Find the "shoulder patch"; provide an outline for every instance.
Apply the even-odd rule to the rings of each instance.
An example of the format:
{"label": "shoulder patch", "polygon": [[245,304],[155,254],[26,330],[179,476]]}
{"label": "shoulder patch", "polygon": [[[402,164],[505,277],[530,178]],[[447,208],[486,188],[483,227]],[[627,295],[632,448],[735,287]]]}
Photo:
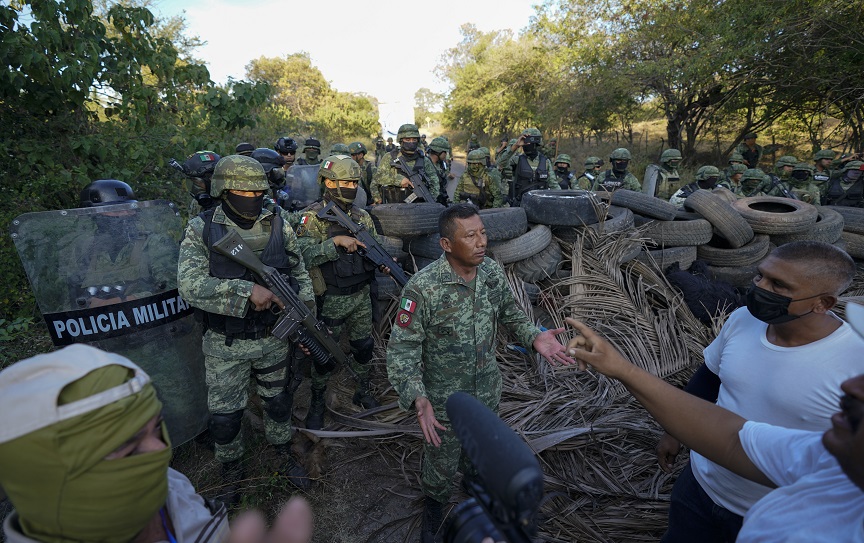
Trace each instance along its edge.
{"label": "shoulder patch", "polygon": [[309,215],[303,215],[301,219],[300,224],[304,226],[308,223],[309,219]]}
{"label": "shoulder patch", "polygon": [[416,302],[406,297],[402,297],[400,304],[400,309],[410,314],[415,311],[417,306]]}
{"label": "shoulder patch", "polygon": [[403,328],[409,326],[412,320],[412,314],[402,308],[397,314],[395,319],[395,323],[399,326]]}

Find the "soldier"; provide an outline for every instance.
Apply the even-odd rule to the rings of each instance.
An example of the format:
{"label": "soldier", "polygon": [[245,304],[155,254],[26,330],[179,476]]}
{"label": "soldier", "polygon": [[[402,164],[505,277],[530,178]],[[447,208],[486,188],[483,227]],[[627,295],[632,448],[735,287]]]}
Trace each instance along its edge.
{"label": "soldier", "polygon": [[[735,173],[734,169],[735,165],[744,165],[744,168],[740,171],[743,173],[747,168],[740,153],[733,151],[730,155],[728,161],[728,166],[723,172],[725,180],[729,183],[731,178]],[[732,185],[730,182],[730,186]]]}
{"label": "soldier", "polygon": [[413,185],[400,169],[393,165],[399,158],[400,154],[413,172],[423,172],[433,199],[438,197],[439,189],[437,181],[438,177],[434,165],[419,149],[419,140],[420,134],[416,126],[412,124],[404,124],[398,129],[397,140],[400,146],[398,150],[394,149],[384,156],[385,163],[380,164],[374,175],[371,185],[371,198],[374,203],[400,203],[410,194],[410,190],[399,190],[399,188],[406,189],[411,189]]}
{"label": "soldier", "polygon": [[848,161],[838,175],[833,177],[823,189],[823,196],[822,200],[825,205],[832,205],[856,207],[864,207],[864,170],[864,162],[860,161]]}
{"label": "soldier", "polygon": [[488,174],[499,187],[499,191],[502,196],[501,204],[495,207],[500,207],[503,203],[503,196],[507,193],[507,189],[502,178],[501,172],[498,169],[492,162],[490,149],[487,147],[480,147],[479,150],[483,153]]}
{"label": "soldier", "polygon": [[661,154],[659,166],[647,169],[645,177],[647,183],[649,176],[654,175],[654,196],[666,200],[676,193],[681,184],[680,175],[677,169],[682,160],[682,155],[678,149],[666,149]]}
{"label": "soldier", "polygon": [[681,207],[686,199],[692,194],[698,190],[705,190],[710,191],[717,187],[720,181],[721,175],[719,169],[714,166],[707,165],[700,167],[695,176],[695,181],[684,186],[677,190],[673,196],[668,201],[677,207]]}
{"label": "soldier", "polygon": [[420,145],[425,155],[426,152],[428,147],[426,134],[421,134],[420,141]]}
{"label": "soldier", "polygon": [[820,189],[821,191],[828,183],[832,174],[831,170],[836,154],[833,150],[827,149],[820,149],[814,156],[814,165],[813,180]]}
{"label": "soldier", "polygon": [[210,184],[214,168],[221,156],[211,151],[198,151],[188,156],[184,162],[178,166],[176,162],[172,162],[173,166],[181,171],[187,178],[187,188],[192,199],[189,206],[189,216],[191,217],[216,206],[219,203],[210,196]]}
{"label": "soldier", "polygon": [[509,145],[512,145],[512,143],[508,143],[508,137],[505,135],[500,138],[499,145],[495,151],[495,161],[497,166],[498,158],[505,150]]}
{"label": "soldier", "polygon": [[480,147],[478,136],[475,134],[471,134],[467,147],[467,152],[470,153],[470,151],[477,149]]}
{"label": "soldier", "polygon": [[327,156],[342,155],[350,156],[350,150],[347,144],[341,143],[334,143],[331,147],[329,152]]}
{"label": "soldier", "polygon": [[563,191],[571,188],[571,183],[575,175],[570,171],[571,163],[571,159],[569,155],[565,154],[559,154],[555,160],[555,174],[560,187]]}
{"label": "soldier", "polygon": [[789,180],[792,194],[799,200],[814,205],[820,205],[820,191],[818,186],[814,183],[813,178],[815,167],[809,163],[801,162],[796,165],[790,175]]}
{"label": "soldier", "polygon": [[[509,192],[509,188],[513,180],[513,171],[506,165],[513,154],[510,150],[519,141],[515,138],[511,138],[503,149],[496,153],[495,164],[501,174],[502,180],[502,193],[506,197]],[[517,149],[516,154],[520,154],[522,149]]]}
{"label": "soldier", "polygon": [[[512,146],[501,156],[506,162],[505,170],[512,172],[512,183],[508,190],[510,206],[520,206],[522,195],[526,192],[532,190],[551,189],[560,190],[556,177],[550,171],[550,160],[541,152],[542,138],[541,132],[535,128],[528,128],[523,132]],[[522,154],[517,153],[518,149],[522,149]]]}
{"label": "soldier", "polygon": [[215,457],[222,465],[223,501],[235,502],[239,499],[236,485],[243,477],[243,444],[241,428],[250,376],[255,378],[257,394],[262,398],[265,436],[283,459],[282,471],[293,485],[303,488],[309,487],[308,473],[290,455],[292,428],[293,391],[285,386],[296,382],[288,373],[289,345],[271,335],[270,331],[278,316],[270,309],[282,303],[269,289],[256,283],[250,271],[214,252],[211,246],[231,230],[237,232],[264,263],[289,276],[301,299],[314,311],[315,305],[311,282],[300,255],[295,235],[284,212],[276,208],[275,213],[263,207],[264,196],[269,187],[262,165],[252,158],[233,155],[219,161],[213,175],[211,195],[220,200],[220,206],[191,220],[181,243],[178,267],[178,289],[182,297],[195,308],[205,327],[203,342],[209,410],[211,414],[209,428],[215,442]]}
{"label": "soldier", "polygon": [[[334,202],[356,222],[364,226],[374,236],[378,237],[371,216],[364,210],[352,205],[363,172],[355,161],[344,155],[335,155],[325,159],[319,172],[319,180],[325,187],[323,200],[313,204],[305,211],[298,233],[298,243],[313,280],[315,295],[324,299],[321,308],[321,319],[330,329],[334,338],[339,339],[342,326],[346,327],[352,355],[350,366],[357,379],[357,387],[352,400],[355,405],[369,409],[379,406],[369,389],[369,364],[372,360],[374,343],[371,336],[372,316],[370,285],[375,277],[375,266],[356,251],[366,246],[341,226],[317,217],[317,212],[330,202]],[[323,427],[325,408],[324,394],[330,373],[321,374],[313,364],[311,375],[311,401],[306,423],[307,428],[317,430]]]}
{"label": "soldier", "polygon": [[396,149],[397,148],[395,144],[393,142],[393,138],[388,136],[387,140],[387,144],[384,148],[385,153],[390,153]]}
{"label": "soldier", "polygon": [[294,162],[299,165],[316,165],[321,163],[320,154],[320,141],[314,138],[309,138],[305,140],[303,151],[304,157],[299,158]]}
{"label": "soldier", "polygon": [[446,205],[448,200],[447,186],[449,181],[454,178],[448,166],[447,155],[451,149],[447,139],[439,136],[433,139],[429,145],[427,155],[435,168],[437,174],[439,193],[437,200],[441,204]]}
{"label": "soldier", "polygon": [[611,153],[609,159],[612,167],[604,172],[598,174],[589,190],[612,192],[619,189],[641,191],[641,185],[636,177],[627,170],[632,157],[628,149],[624,148],[618,148]]}
{"label": "soldier", "polygon": [[499,207],[503,204],[499,182],[490,176],[486,163],[486,158],[481,149],[471,151],[468,155],[466,169],[460,179],[454,194],[454,200],[472,203],[481,209]]}
{"label": "soldier", "polygon": [[735,193],[742,197],[759,196],[764,195],[763,191],[767,188],[766,186],[770,181],[764,172],[758,168],[749,168],[741,175],[739,192]]}
{"label": "soldier", "polygon": [[799,162],[796,157],[789,155],[782,156],[776,161],[774,173],[767,175],[768,179],[768,183],[764,186],[762,191],[764,195],[780,197],[785,197],[795,199],[789,182],[791,173],[795,167]]}
{"label": "soldier", "polygon": [[724,171],[724,175],[730,172],[726,176],[725,184],[731,191],[737,195],[740,195],[741,191],[741,179],[744,173],[748,168],[742,163],[737,163],[732,165]]}
{"label": "soldier", "polygon": [[576,184],[580,190],[591,190],[595,183],[595,181],[601,173],[601,169],[604,161],[599,157],[594,156],[590,156],[585,159],[584,166],[585,170],[576,180]]}
{"label": "soldier", "polygon": [[356,141],[348,145],[350,155],[360,167],[362,173],[360,183],[367,195],[369,195],[371,190],[371,183],[374,173],[377,168],[370,162],[365,159],[367,152],[365,145],[362,142]]}
{"label": "soldier", "polygon": [[498,326],[503,325],[530,351],[539,353],[553,364],[569,364],[573,362],[564,352],[556,337],[563,329],[540,331],[517,306],[501,266],[485,255],[487,239],[482,221],[475,206],[457,203],[443,211],[438,223],[444,255],[413,276],[403,290],[400,310],[396,315],[387,353],[387,365],[389,380],[399,395],[399,404],[402,409],[415,411],[425,439],[421,478],[421,485],[425,500],[421,537],[421,542],[432,542],[442,521],[442,506],[450,496],[452,480],[460,463],[464,471],[469,468],[458,441],[450,428],[444,405],[451,393],[458,390],[471,394],[493,410],[497,410],[501,392],[501,373],[495,358]]}
{"label": "soldier", "polygon": [[744,136],[744,141],[737,146],[736,151],[742,156],[743,162],[746,165],[750,168],[758,168],[759,162],[763,155],[763,147],[757,144],[756,145],[757,133],[749,133]]}
{"label": "soldier", "polygon": [[251,143],[243,142],[238,144],[235,148],[235,154],[246,156],[251,156],[251,155],[255,148]]}
{"label": "soldier", "polygon": [[[264,206],[273,211],[273,207],[277,205],[283,208],[288,208],[290,199],[290,188],[286,186],[286,171],[284,168],[285,163],[283,155],[271,149],[265,148],[258,148],[250,156],[260,163],[264,169],[271,191],[265,197],[264,202]],[[290,224],[292,228],[296,227],[299,223],[299,213],[293,212],[289,214],[290,218]]]}
{"label": "soldier", "polygon": [[384,141],[380,135],[375,139],[375,165],[377,166],[380,160],[380,157],[385,153],[384,148],[385,146]]}
{"label": "soldier", "polygon": [[296,158],[297,144],[293,138],[287,137],[280,137],[274,145],[274,149],[282,156],[285,162],[283,169],[287,171],[290,167],[294,165]]}

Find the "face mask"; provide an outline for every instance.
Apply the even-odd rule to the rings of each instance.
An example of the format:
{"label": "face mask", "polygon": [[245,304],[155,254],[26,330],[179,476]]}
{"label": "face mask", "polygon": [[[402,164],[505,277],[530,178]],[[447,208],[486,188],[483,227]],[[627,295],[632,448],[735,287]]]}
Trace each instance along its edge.
{"label": "face mask", "polygon": [[670,169],[676,169],[679,164],[680,161],[676,160],[675,160],[667,162]]}
{"label": "face mask", "polygon": [[235,214],[246,221],[253,221],[257,219],[260,214],[263,207],[263,203],[264,195],[247,197],[238,195],[230,192],[225,193],[225,202],[229,209]]}
{"label": "face mask", "polygon": [[860,177],[863,171],[859,170],[851,170],[846,173],[845,177],[850,181],[857,181]]}
{"label": "face mask", "polygon": [[414,141],[414,142],[403,141],[401,145],[401,149],[407,153],[412,154],[418,149],[418,142]]}
{"label": "face mask", "polygon": [[803,181],[807,180],[809,176],[809,172],[800,170],[796,171],[793,171],[791,175],[792,178],[798,181]]}
{"label": "face mask", "polygon": [[718,178],[714,177],[710,177],[710,178],[696,182],[701,189],[709,190],[714,189],[718,181]]}
{"label": "face mask", "polygon": [[536,144],[531,143],[527,143],[523,145],[523,150],[526,155],[531,156],[536,155]]}
{"label": "face mask", "polygon": [[793,315],[788,313],[788,307],[791,302],[805,300],[818,297],[823,294],[820,294],[796,300],[772,292],[761,288],[754,284],[752,284],[746,294],[746,305],[751,314],[759,320],[768,324],[783,324],[797,319],[813,312],[812,310],[800,315]]}
{"label": "face mask", "polygon": [[357,194],[357,188],[347,188],[343,187],[339,188],[326,188],[327,193],[331,199],[347,206],[348,205],[352,204]]}
{"label": "face mask", "polygon": [[482,164],[469,164],[467,168],[469,173],[473,177],[477,177],[482,174],[482,172],[487,168]]}
{"label": "face mask", "polygon": [[320,152],[319,150],[310,149],[310,150],[305,151],[305,155],[308,160],[312,161],[316,160],[319,156]]}
{"label": "face mask", "polygon": [[613,162],[613,169],[617,172],[622,172],[626,171],[629,164],[629,161],[625,160],[616,160],[614,161]]}
{"label": "face mask", "polygon": [[559,167],[555,170],[559,173],[564,174],[568,173],[568,168],[566,167]]}

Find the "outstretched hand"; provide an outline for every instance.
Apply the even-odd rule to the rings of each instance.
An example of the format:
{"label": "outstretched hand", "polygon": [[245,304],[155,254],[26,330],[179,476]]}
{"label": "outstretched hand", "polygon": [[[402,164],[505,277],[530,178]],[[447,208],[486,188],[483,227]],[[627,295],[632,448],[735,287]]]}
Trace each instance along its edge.
{"label": "outstretched hand", "polygon": [[559,328],[557,329],[542,331],[535,339],[532,345],[535,350],[549,361],[552,365],[570,365],[577,362],[567,354],[565,346],[560,343],[555,335],[565,332],[566,328]]}
{"label": "outstretched hand", "polygon": [[576,359],[580,370],[585,370],[589,364],[597,371],[609,377],[618,378],[629,369],[634,367],[618,350],[584,323],[568,317],[564,320],[579,333],[567,344],[567,355]]}
{"label": "outstretched hand", "polygon": [[436,447],[440,447],[441,443],[441,439],[436,430],[436,428],[446,432],[446,427],[441,424],[434,415],[434,410],[429,400],[425,397],[420,396],[416,398],[414,403],[417,410],[418,421],[426,441]]}

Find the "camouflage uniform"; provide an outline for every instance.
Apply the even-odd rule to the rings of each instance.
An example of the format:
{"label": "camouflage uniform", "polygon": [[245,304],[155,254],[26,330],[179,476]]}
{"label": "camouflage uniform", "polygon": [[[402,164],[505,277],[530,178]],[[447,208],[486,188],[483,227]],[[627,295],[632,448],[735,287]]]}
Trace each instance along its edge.
{"label": "camouflage uniform", "polygon": [[399,395],[399,404],[402,409],[411,410],[415,399],[420,396],[428,398],[438,421],[449,430],[441,433],[441,447],[425,444],[421,478],[423,493],[439,502],[446,502],[451,492],[451,484],[461,457],[461,448],[450,426],[445,409],[445,401],[454,391],[463,391],[473,395],[491,409],[497,410],[502,388],[501,374],[495,358],[496,340],[499,325],[503,325],[525,346],[530,348],[540,332],[517,306],[501,267],[488,257],[479,265],[475,279],[467,283],[453,270],[445,254],[412,277],[404,288],[401,309],[396,316],[387,352],[387,364],[389,380]]}
{"label": "camouflage uniform", "polygon": [[585,171],[575,179],[574,187],[583,190],[592,190],[595,180],[599,177],[600,173],[597,168],[602,165],[602,158],[594,156],[590,156],[586,158],[584,163]]}
{"label": "camouflage uniform", "polygon": [[[267,440],[274,445],[286,444],[292,438],[291,401],[285,402],[286,368],[284,363],[289,353],[289,345],[265,332],[256,339],[243,339],[241,334],[233,338],[209,328],[204,335],[202,346],[205,357],[206,382],[208,387],[208,407],[211,413],[211,432],[214,424],[214,417],[230,419],[231,434],[236,426],[237,433],[230,437],[223,427],[222,434],[231,439],[222,444],[214,431],[216,459],[223,463],[239,460],[243,453],[242,434],[239,430],[239,421],[247,404],[249,379],[255,373],[256,391],[264,402],[264,426]],[[205,220],[199,216],[190,221],[181,244],[178,265],[178,291],[189,304],[206,313],[242,319],[255,310],[249,299],[254,283],[245,279],[222,279],[211,275],[210,249],[204,241]],[[212,223],[237,232],[259,256],[270,238],[270,228],[274,221],[274,213],[264,208],[250,229],[241,229],[224,213],[221,203],[212,213]],[[314,303],[311,280],[301,259],[295,235],[289,224],[288,213],[282,212],[282,233],[286,253],[296,255],[290,273],[299,285],[299,298],[308,303]],[[247,163],[238,162],[240,168],[249,168]],[[221,161],[243,158],[235,155]],[[266,371],[273,366],[282,366],[275,370]],[[221,192],[214,182],[214,191]],[[260,168],[264,185],[266,181]]]}
{"label": "camouflage uniform", "polygon": [[[543,189],[560,190],[557,178],[554,174],[554,165],[552,159],[543,154],[538,144],[537,152],[533,159],[524,153],[524,146],[522,153],[510,146],[502,152],[501,160],[505,164],[504,171],[509,173],[505,176],[509,179],[507,189],[511,205],[518,205],[524,192]],[[541,133],[535,128],[529,128],[524,131],[524,135],[534,137],[540,137]],[[532,175],[528,176],[529,168]],[[509,190],[512,184],[513,190]],[[523,172],[521,177],[519,171]]]}
{"label": "camouflage uniform", "polygon": [[371,183],[374,173],[377,168],[369,161],[365,159],[367,152],[365,145],[360,141],[349,143],[349,153],[353,158],[357,155],[362,155],[359,161],[355,158],[361,169],[361,175],[360,184],[366,193],[370,200]]}
{"label": "camouflage uniform", "polygon": [[837,205],[853,207],[864,207],[864,172],[861,172],[861,168],[864,167],[864,162],[858,161],[848,161],[840,171],[823,187],[821,200],[827,205]]}
{"label": "camouflage uniform", "polygon": [[482,149],[477,149],[468,154],[466,170],[460,178],[454,194],[454,200],[462,202],[469,200],[482,209],[503,206],[503,201],[499,182],[491,177],[487,168],[485,159]]}
{"label": "camouflage uniform", "polygon": [[767,190],[767,185],[770,181],[761,169],[756,168],[752,168],[746,170],[743,174],[737,191],[735,191],[736,195],[743,197],[756,196],[764,195],[764,190]]}
{"label": "camouflage uniform", "polygon": [[814,166],[803,162],[796,165],[788,180],[791,188],[791,192],[795,195],[798,200],[815,205],[820,205],[820,192],[819,188],[813,181]]}
{"label": "camouflage uniform", "polygon": [[518,153],[511,151],[512,147],[517,143],[517,138],[512,138],[501,152],[496,154],[495,165],[498,170],[501,174],[501,180],[502,194],[508,194],[509,186],[512,182],[513,176],[513,171],[507,166],[508,162],[513,155]]}
{"label": "camouflage uniform", "polygon": [[[619,189],[623,189],[637,191],[641,191],[641,184],[635,176],[626,169],[632,159],[631,154],[626,148],[618,148],[613,151],[609,157],[612,168],[598,174],[597,177],[589,190],[612,192]],[[623,169],[615,169],[616,162],[624,164]]]}
{"label": "camouflage uniform", "polygon": [[[412,155],[406,155],[403,150],[394,150],[384,155],[383,162],[378,165],[378,170],[374,173],[371,185],[371,200],[377,203],[383,201],[381,188],[386,186],[401,187],[402,179],[406,177],[399,169],[390,165],[390,161],[398,160],[400,153],[404,157],[408,167],[414,169],[418,161],[423,161],[421,166],[416,166],[424,171],[428,182],[428,188],[433,198],[437,198],[439,193],[438,176],[434,166],[429,158],[420,151],[418,143],[418,150]],[[419,133],[414,125],[403,125],[399,130],[397,138],[400,144],[405,137],[415,137],[419,139]]]}
{"label": "camouflage uniform", "polygon": [[673,149],[666,149],[661,155],[660,164],[657,171],[658,178],[655,186],[655,196],[662,199],[666,200],[672,197],[681,186],[681,181],[677,166],[683,158],[679,150]]}
{"label": "camouflage uniform", "polygon": [[[681,207],[689,196],[698,190],[710,190],[721,187],[731,190],[731,187],[725,182],[720,182],[721,174],[720,170],[713,166],[703,166],[696,172],[695,181],[680,188],[675,193],[668,201],[677,207]],[[715,179],[715,184],[709,188],[703,188],[698,182],[708,180],[711,178]]]}
{"label": "camouflage uniform", "polygon": [[322,160],[320,156],[320,141],[314,138],[308,138],[305,142],[302,151],[305,156],[296,158],[295,164],[300,165],[316,165],[321,164]]}
{"label": "camouflage uniform", "polygon": [[503,195],[506,194],[506,186],[502,178],[501,172],[498,169],[493,163],[491,159],[491,150],[487,147],[480,147],[479,150],[483,152],[488,174],[499,187],[499,193],[502,195],[501,204],[494,207],[498,207],[503,204]]}

